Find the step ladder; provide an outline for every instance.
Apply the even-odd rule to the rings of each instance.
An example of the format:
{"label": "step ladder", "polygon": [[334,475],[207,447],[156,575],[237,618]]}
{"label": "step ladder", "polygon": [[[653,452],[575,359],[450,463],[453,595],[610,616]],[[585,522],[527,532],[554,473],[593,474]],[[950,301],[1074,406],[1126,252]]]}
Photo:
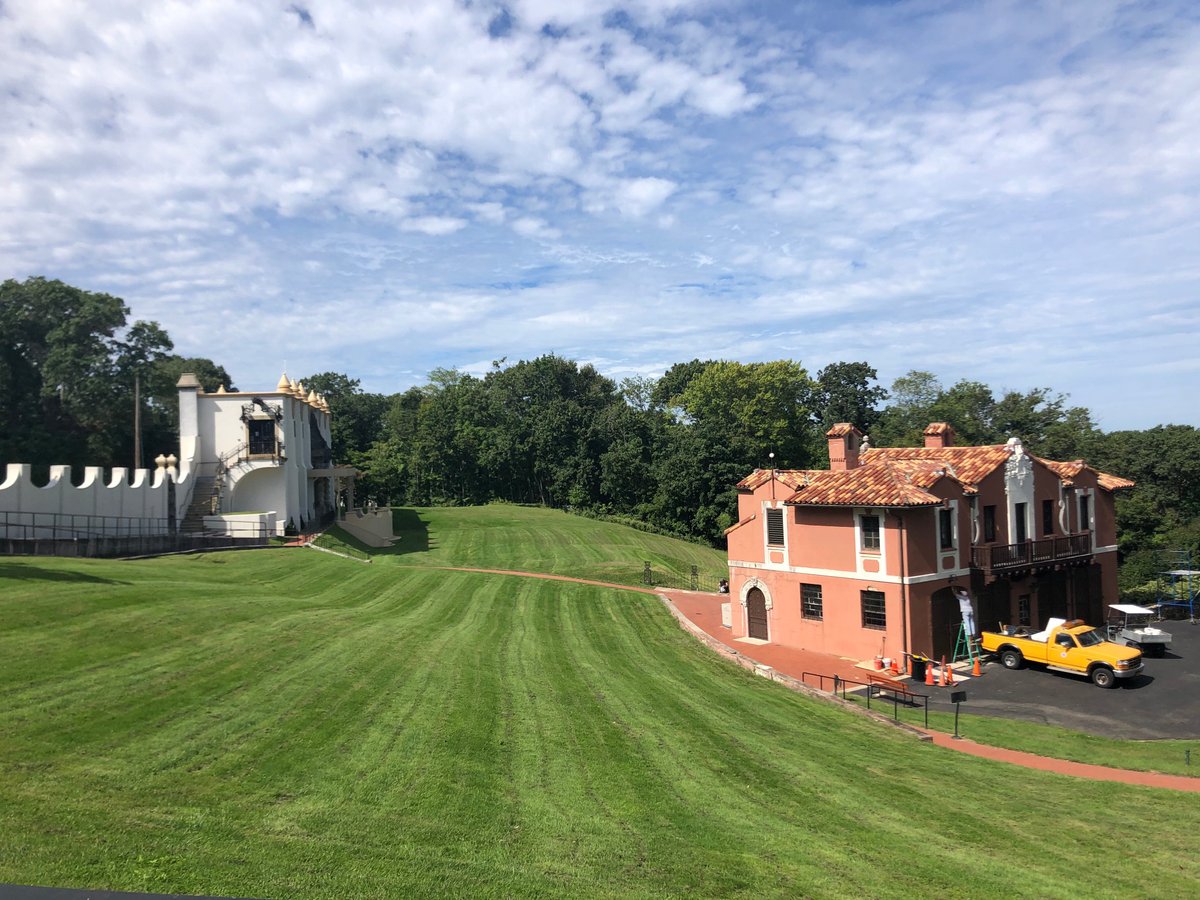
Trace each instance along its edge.
{"label": "step ladder", "polygon": [[960,623],[954,651],[951,662],[956,663],[963,660],[976,661],[981,660],[979,645],[972,635],[968,634],[965,623]]}

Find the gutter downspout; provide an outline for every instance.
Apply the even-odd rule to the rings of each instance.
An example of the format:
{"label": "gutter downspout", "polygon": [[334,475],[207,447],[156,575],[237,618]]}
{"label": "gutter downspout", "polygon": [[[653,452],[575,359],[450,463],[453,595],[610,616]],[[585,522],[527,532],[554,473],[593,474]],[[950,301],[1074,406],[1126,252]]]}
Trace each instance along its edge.
{"label": "gutter downspout", "polygon": [[903,514],[895,513],[899,526],[900,556],[900,590],[902,607],[901,624],[902,631],[901,640],[902,651],[905,655],[905,671],[911,671],[911,666],[907,664],[911,657],[911,650],[908,637],[910,628],[910,617],[911,613],[909,605],[906,576],[906,532]]}

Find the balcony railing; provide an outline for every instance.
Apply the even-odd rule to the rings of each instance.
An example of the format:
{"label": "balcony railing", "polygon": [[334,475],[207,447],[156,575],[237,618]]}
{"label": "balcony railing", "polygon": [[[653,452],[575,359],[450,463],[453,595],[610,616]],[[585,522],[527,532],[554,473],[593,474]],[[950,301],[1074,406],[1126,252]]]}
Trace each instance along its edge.
{"label": "balcony railing", "polygon": [[972,567],[991,572],[1027,568],[1091,556],[1091,532],[1083,532],[1070,535],[1028,541],[1015,544],[972,547]]}
{"label": "balcony railing", "polygon": [[278,455],[278,444],[273,436],[266,438],[261,438],[251,437],[248,443],[248,452],[252,456]]}

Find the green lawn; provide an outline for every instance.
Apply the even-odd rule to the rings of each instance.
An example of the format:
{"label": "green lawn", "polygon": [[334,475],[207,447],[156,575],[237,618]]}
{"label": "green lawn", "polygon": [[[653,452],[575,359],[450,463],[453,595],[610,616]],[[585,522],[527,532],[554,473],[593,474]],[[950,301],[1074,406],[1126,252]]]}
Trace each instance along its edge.
{"label": "green lawn", "polygon": [[[471,510],[431,511],[424,532],[429,546],[365,564],[307,550],[268,550],[137,561],[0,560],[0,882],[267,897],[738,895],[742,896],[1184,896],[1193,892],[1200,870],[1193,846],[1200,815],[1194,795],[1069,779],[986,762],[933,747],[828,704],[806,699],[719,660],[682,632],[653,597],[614,589],[422,568],[417,563],[526,568],[511,537],[471,538]],[[534,532],[528,558],[554,567],[570,561],[555,539]],[[603,530],[587,543],[598,548],[620,546],[604,525],[555,514]],[[1129,853],[1130,829],[1165,822]],[[675,544],[679,560],[704,549]],[[604,568],[600,548],[588,564]],[[653,537],[631,532],[631,545]]]}
{"label": "green lawn", "polygon": [[549,509],[497,504],[481,507],[399,509],[394,512],[395,533],[401,536],[393,548],[372,553],[378,560],[393,559],[400,565],[457,566],[540,572],[622,584],[641,584],[644,562],[650,562],[653,572],[685,579],[693,565],[710,581],[728,574],[727,561],[724,551]]}
{"label": "green lawn", "polygon": [[[1100,737],[1055,726],[1001,717],[962,713],[958,729],[962,736],[978,743],[1022,751],[1049,757],[1111,767],[1196,777],[1200,778],[1200,740],[1125,740]],[[924,714],[920,705],[895,707],[887,697],[872,701],[871,708],[886,716],[895,718],[904,723],[920,727],[924,725]],[[951,734],[955,731],[954,714],[931,711],[928,718],[929,728]],[[862,706],[866,705],[861,693],[850,692],[846,698]]]}

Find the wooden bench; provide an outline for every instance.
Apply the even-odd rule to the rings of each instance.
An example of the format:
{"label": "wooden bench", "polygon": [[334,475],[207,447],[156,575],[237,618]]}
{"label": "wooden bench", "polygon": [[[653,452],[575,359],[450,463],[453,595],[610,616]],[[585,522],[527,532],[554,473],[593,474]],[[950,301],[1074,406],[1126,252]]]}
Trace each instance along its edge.
{"label": "wooden bench", "polygon": [[923,696],[914,693],[907,684],[897,681],[890,677],[872,672],[868,674],[868,690],[880,693],[889,692],[897,701],[916,706],[916,696]]}

